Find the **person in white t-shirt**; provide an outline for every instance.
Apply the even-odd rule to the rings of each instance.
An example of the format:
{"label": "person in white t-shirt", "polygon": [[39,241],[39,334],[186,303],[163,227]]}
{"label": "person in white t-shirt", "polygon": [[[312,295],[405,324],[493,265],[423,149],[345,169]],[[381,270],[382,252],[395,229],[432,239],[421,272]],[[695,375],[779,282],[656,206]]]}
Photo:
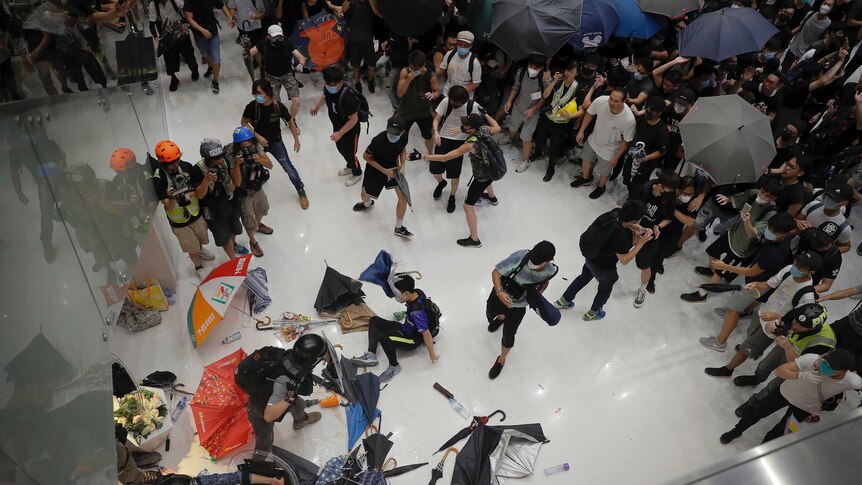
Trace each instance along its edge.
{"label": "person in white t-shirt", "polygon": [[[583,172],[571,183],[571,187],[578,187],[590,185],[594,179],[593,172],[599,177],[597,187],[590,195],[590,199],[598,199],[605,191],[605,185],[614,168],[626,152],[635,135],[636,120],[634,115],[624,102],[626,96],[623,88],[616,88],[607,96],[602,96],[593,101],[586,113],[576,137],[576,143],[585,145],[581,154]],[[596,122],[594,130],[584,144],[585,132],[595,117]]]}
{"label": "person in white t-shirt", "polygon": [[844,208],[853,199],[853,189],[848,184],[841,182],[828,182],[822,200],[816,199],[806,205],[797,216],[797,225],[801,231],[809,227],[819,228],[835,240],[841,253],[847,253],[851,248],[851,235],[852,229],[844,214]]}
{"label": "person in white t-shirt", "polygon": [[482,78],[481,63],[476,55],[470,52],[474,41],[474,34],[468,31],[462,31],[457,34],[457,48],[446,53],[435,72],[439,79],[446,78],[442,91],[442,95],[447,95],[452,86],[463,86],[468,92],[472,100],[474,92],[479,86]]}
{"label": "person in white t-shirt", "polygon": [[775,371],[777,377],[785,380],[778,389],[774,389],[757,406],[746,409],[742,417],[733,429],[721,435],[720,440],[721,444],[727,444],[739,437],[746,430],[764,418],[787,406],[787,410],[781,419],[765,436],[763,443],[779,437],[811,416],[823,410],[824,402],[845,391],[858,390],[862,387],[862,378],[851,370],[854,365],[854,355],[845,349],[838,349],[822,356],[814,354],[806,354],[799,357],[794,361],[785,363]]}

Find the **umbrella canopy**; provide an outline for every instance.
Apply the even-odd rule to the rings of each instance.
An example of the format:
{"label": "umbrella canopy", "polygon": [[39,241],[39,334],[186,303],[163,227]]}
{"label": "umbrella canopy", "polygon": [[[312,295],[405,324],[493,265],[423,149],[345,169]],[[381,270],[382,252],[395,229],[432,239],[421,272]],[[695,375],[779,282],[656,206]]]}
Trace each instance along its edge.
{"label": "umbrella canopy", "polygon": [[401,171],[396,169],[394,171],[396,183],[404,196],[408,205],[412,209],[412,202],[411,198],[409,185],[405,176]]}
{"label": "umbrella canopy", "polygon": [[700,57],[720,61],[741,54],[759,51],[767,41],[777,33],[778,29],[767,20],[756,10],[749,8],[723,8],[720,10],[702,14],[683,30],[679,33],[679,42],[680,54],[685,57]]}
{"label": "umbrella canopy", "polygon": [[478,426],[457,457],[451,484],[482,484],[503,482],[509,478],[518,478],[532,474],[541,445],[547,441],[540,424],[529,424],[509,426]]}
{"label": "umbrella canopy", "polygon": [[619,19],[613,5],[613,0],[584,0],[580,25],[578,32],[569,39],[569,43],[578,48],[595,48],[606,44],[618,25]]}
{"label": "umbrella canopy", "polygon": [[700,8],[700,0],[637,0],[641,10],[644,12],[659,14],[672,18],[677,18],[689,12],[699,10]]}
{"label": "umbrella canopy", "polygon": [[279,458],[291,468],[296,476],[300,485],[313,485],[316,481],[317,476],[319,472],[319,467],[312,462],[306,459],[281,448],[273,446],[272,450],[272,454]]}
{"label": "umbrella canopy", "polygon": [[515,60],[524,59],[533,53],[551,57],[577,32],[580,25],[582,0],[498,0],[493,5],[494,12],[490,40],[496,44]]}
{"label": "umbrella canopy", "polygon": [[762,172],[765,165],[774,158],[776,152],[769,119],[763,114],[737,95],[726,95],[700,98],[679,124],[680,131],[687,161],[703,169],[719,184],[729,183],[739,181],[745,182],[755,180]]}
{"label": "umbrella canopy", "polygon": [[222,320],[236,291],[246,278],[249,264],[253,256],[248,254],[226,262],[214,269],[201,283],[196,291],[188,311],[187,320],[188,327],[194,347],[198,347],[215,326]]}
{"label": "umbrella canopy", "polygon": [[219,458],[233,451],[252,440],[254,436],[245,408],[248,397],[234,382],[234,373],[239,363],[247,355],[240,349],[205,367],[203,375],[194,397],[190,404],[200,443],[210,454],[213,458]]}
{"label": "umbrella canopy", "polygon": [[444,8],[444,2],[440,0],[377,0],[379,5],[384,23],[394,34],[402,36],[421,36],[437,25]]}
{"label": "umbrella canopy", "polygon": [[392,298],[396,296],[397,292],[393,285],[395,281],[395,269],[397,265],[388,252],[381,250],[376,257],[374,262],[360,274],[359,280],[375,284],[381,286],[387,297]]}
{"label": "umbrella canopy", "polygon": [[386,458],[394,443],[389,439],[393,433],[383,435],[378,431],[363,439],[363,446],[366,452],[367,464],[367,469],[373,469],[380,470],[386,460]]}
{"label": "umbrella canopy", "polygon": [[354,388],[356,393],[356,397],[364,412],[369,423],[374,420],[377,413],[377,405],[379,400],[380,390],[380,383],[379,378],[376,374],[370,373],[367,373],[356,376],[354,384]]}
{"label": "umbrella canopy", "polygon": [[318,312],[323,311],[331,313],[336,313],[345,307],[355,302],[365,296],[361,289],[362,285],[360,282],[352,279],[327,266],[314,306]]}
{"label": "umbrella canopy", "polygon": [[[346,408],[347,423],[348,431],[348,449],[352,449],[355,444],[365,431],[370,421],[366,419],[365,413],[361,405],[357,403],[353,403]],[[380,416],[380,411],[375,409],[375,413],[372,421]]]}
{"label": "umbrella canopy", "polygon": [[636,0],[613,0],[612,4],[615,8],[618,19],[618,23],[614,33],[615,36],[642,39],[647,39],[666,26],[667,22],[665,18],[655,15],[643,12],[640,8]]}
{"label": "umbrella canopy", "polygon": [[506,413],[503,411],[498,409],[487,416],[474,416],[469,426],[462,429],[440,447],[434,454],[438,453],[445,450],[470,435],[477,426],[487,424],[490,418],[498,414],[502,415],[499,421],[503,422],[506,418]]}

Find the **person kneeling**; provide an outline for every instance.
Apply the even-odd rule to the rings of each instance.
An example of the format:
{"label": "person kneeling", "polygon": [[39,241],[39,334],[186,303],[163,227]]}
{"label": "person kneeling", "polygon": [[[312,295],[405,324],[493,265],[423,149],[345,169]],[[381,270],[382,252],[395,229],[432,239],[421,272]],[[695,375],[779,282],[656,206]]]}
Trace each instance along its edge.
{"label": "person kneeling", "polygon": [[407,306],[406,318],[404,323],[386,320],[377,316],[370,318],[368,332],[369,341],[367,352],[361,356],[353,359],[357,363],[371,368],[379,363],[375,354],[379,343],[383,347],[390,366],[379,376],[381,382],[389,382],[402,370],[397,360],[397,349],[406,350],[414,350],[424,344],[433,364],[440,358],[435,351],[433,339],[439,331],[440,309],[419,289],[415,288],[415,280],[409,276],[403,276],[393,284],[402,294],[397,298]]}

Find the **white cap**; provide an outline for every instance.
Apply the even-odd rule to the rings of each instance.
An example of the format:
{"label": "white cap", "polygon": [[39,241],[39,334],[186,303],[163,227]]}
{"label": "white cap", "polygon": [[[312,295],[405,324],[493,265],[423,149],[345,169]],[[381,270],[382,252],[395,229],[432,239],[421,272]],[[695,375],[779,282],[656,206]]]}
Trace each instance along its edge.
{"label": "white cap", "polygon": [[458,33],[457,37],[457,41],[461,41],[470,43],[471,44],[473,43],[475,38],[472,32],[468,31],[462,31]]}
{"label": "white cap", "polygon": [[271,25],[268,29],[267,34],[272,37],[280,36],[284,36],[284,33],[282,27],[278,25]]}

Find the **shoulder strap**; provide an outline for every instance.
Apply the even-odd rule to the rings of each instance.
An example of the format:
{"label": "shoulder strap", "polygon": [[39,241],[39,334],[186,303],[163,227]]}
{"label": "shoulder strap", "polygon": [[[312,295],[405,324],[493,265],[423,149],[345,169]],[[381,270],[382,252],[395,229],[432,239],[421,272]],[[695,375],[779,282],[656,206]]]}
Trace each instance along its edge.
{"label": "shoulder strap", "polygon": [[472,114],[473,110],[474,102],[472,99],[468,99],[467,104],[466,110],[466,114],[468,115]]}
{"label": "shoulder strap", "polygon": [[816,293],[815,289],[813,285],[807,285],[807,286],[800,288],[794,295],[791,302],[793,307],[796,308],[799,304],[799,302],[803,296],[809,293],[813,293],[816,298]]}
{"label": "shoulder strap", "polygon": [[448,70],[448,65],[452,63],[451,62],[456,54],[456,50],[452,50],[446,58],[447,64],[447,68]]}
{"label": "shoulder strap", "polygon": [[515,277],[523,268],[527,263],[529,256],[529,249],[527,253],[524,257],[523,257],[520,263],[509,273],[508,277],[511,279]]}
{"label": "shoulder strap", "polygon": [[522,67],[519,72],[517,85],[519,90],[521,87],[521,85],[527,69],[526,67]]}
{"label": "shoulder strap", "polygon": [[[179,8],[176,3],[175,0],[170,0],[170,2],[175,10],[175,11],[180,17],[184,19],[185,17],[183,13],[182,9]],[[159,0],[154,0],[152,1],[156,1],[157,4]]]}
{"label": "shoulder strap", "polygon": [[823,206],[823,204],[822,202],[818,202],[811,205],[806,213],[806,215],[807,215]]}
{"label": "shoulder strap", "polygon": [[469,59],[468,71],[468,75],[472,78],[474,62],[476,59],[475,55],[471,52]]}

